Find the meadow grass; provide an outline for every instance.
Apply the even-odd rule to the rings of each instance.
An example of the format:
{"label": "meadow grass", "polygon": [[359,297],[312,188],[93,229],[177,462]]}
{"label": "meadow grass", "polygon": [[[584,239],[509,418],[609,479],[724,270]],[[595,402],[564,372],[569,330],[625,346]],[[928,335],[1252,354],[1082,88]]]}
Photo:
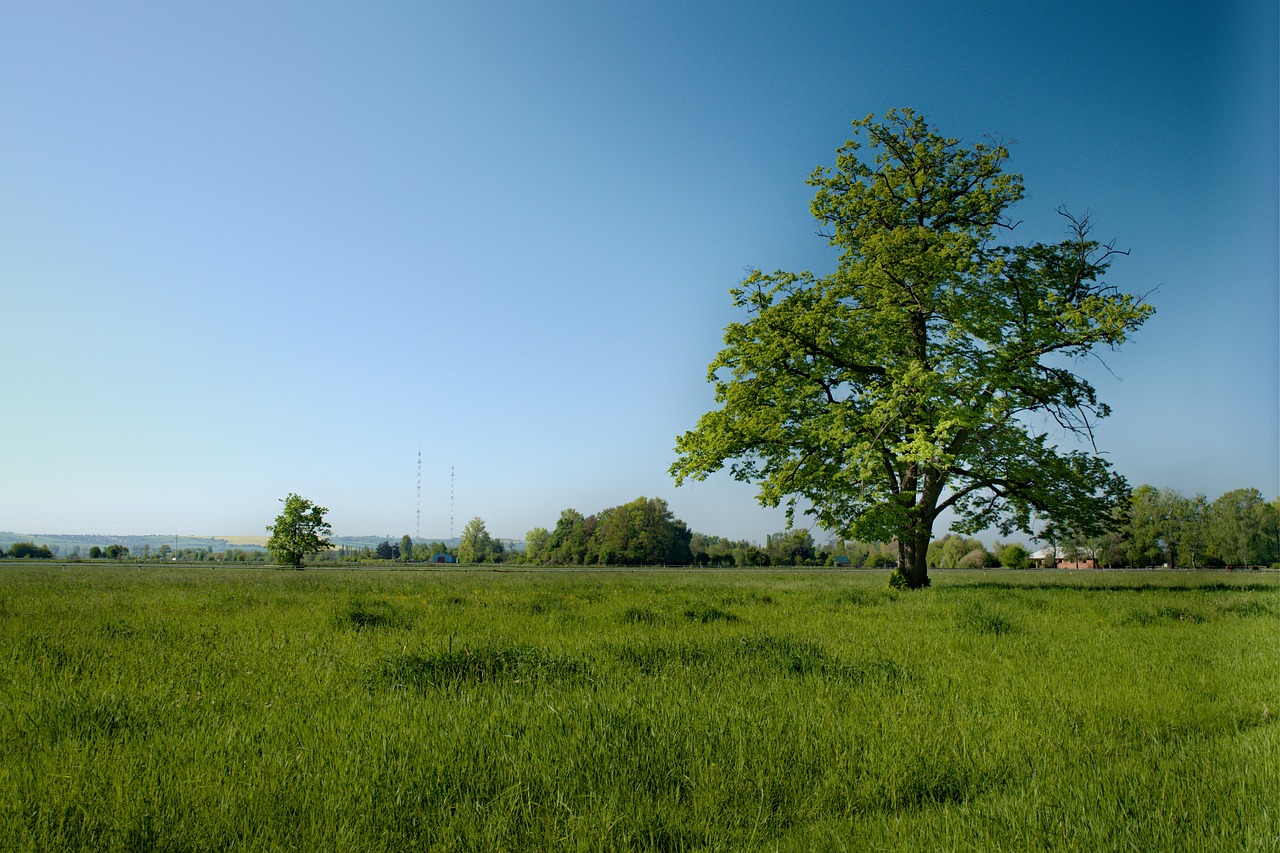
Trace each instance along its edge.
{"label": "meadow grass", "polygon": [[0,850],[1280,850],[1280,576],[1242,573],[939,573],[929,591],[889,592],[885,574],[809,572],[533,573],[5,567],[0,578]]}

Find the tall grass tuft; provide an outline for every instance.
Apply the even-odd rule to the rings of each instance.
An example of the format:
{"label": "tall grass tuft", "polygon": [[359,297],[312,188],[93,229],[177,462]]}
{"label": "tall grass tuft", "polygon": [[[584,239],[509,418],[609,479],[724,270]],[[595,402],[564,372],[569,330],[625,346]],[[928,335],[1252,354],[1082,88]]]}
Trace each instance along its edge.
{"label": "tall grass tuft", "polygon": [[685,618],[690,621],[704,624],[712,622],[736,622],[741,619],[737,614],[704,602],[696,602],[687,606],[684,611]]}
{"label": "tall grass tuft", "polygon": [[563,683],[589,676],[589,668],[584,661],[562,654],[553,654],[533,646],[511,646],[451,649],[393,655],[384,659],[378,668],[380,681],[394,688],[441,688],[484,683]]}

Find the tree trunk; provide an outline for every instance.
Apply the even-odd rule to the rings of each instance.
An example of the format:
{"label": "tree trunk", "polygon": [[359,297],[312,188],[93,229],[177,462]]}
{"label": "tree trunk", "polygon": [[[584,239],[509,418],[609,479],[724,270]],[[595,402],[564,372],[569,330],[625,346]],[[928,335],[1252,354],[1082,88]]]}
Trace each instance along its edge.
{"label": "tree trunk", "polygon": [[[929,586],[930,582],[927,572],[927,556],[935,513],[934,509],[944,478],[940,478],[935,472],[926,468],[923,472],[919,502],[908,503],[910,518],[908,528],[898,540],[899,555],[897,571],[891,579],[891,586],[917,589]],[[904,479],[908,494],[915,493],[918,472],[914,467]]]}
{"label": "tree trunk", "polygon": [[927,554],[930,538],[930,531],[920,532],[914,530],[909,537],[904,537],[899,540],[899,550],[898,573],[904,586],[910,589],[917,589],[929,586],[930,582],[927,572]]}
{"label": "tree trunk", "polygon": [[914,535],[913,547],[909,548],[908,559],[908,565],[905,571],[909,588],[913,589],[927,587],[930,582],[927,572],[927,554],[930,541],[930,531],[917,531]]}

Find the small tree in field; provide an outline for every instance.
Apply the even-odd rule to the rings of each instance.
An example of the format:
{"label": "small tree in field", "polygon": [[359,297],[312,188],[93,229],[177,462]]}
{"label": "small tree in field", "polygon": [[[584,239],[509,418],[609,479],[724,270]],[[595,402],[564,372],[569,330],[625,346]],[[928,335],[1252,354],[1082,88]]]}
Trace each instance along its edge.
{"label": "small tree in field", "polygon": [[300,569],[307,554],[316,553],[331,546],[331,542],[321,536],[332,534],[331,527],[323,517],[329,510],[291,492],[282,502],[285,507],[274,523],[265,529],[271,533],[267,546],[273,560],[280,565]]}

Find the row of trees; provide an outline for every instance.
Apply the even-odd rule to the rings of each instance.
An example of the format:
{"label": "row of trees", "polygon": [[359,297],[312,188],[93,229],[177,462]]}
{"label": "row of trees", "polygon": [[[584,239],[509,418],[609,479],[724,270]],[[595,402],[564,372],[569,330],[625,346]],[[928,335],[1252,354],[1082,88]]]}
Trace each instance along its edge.
{"label": "row of trees", "polygon": [[[16,542],[11,545],[7,552],[0,547],[0,557],[35,559],[51,559],[60,554],[58,546],[37,545],[31,542]],[[111,544],[104,548],[96,545],[89,548],[87,555],[89,559],[120,559],[130,556],[128,547],[118,544]],[[67,559],[76,560],[82,557],[79,546],[74,546]]]}
{"label": "row of trees", "polygon": [[[661,498],[643,498],[587,516],[573,509],[564,509],[554,530],[535,528],[527,533],[525,550],[509,548],[491,535],[479,516],[468,522],[457,548],[451,551],[443,542],[416,543],[406,534],[397,544],[387,540],[371,549],[332,549],[317,534],[328,531],[324,508],[291,494],[273,530],[281,541],[306,545],[306,552],[280,554],[276,562],[298,566],[306,553],[320,553],[321,561],[383,561],[430,562],[439,554],[452,554],[463,564],[522,563],[541,565],[800,566],[846,565],[861,568],[894,567],[899,557],[897,544],[834,540],[818,546],[809,530],[795,529],[768,535],[764,545],[691,532]],[[1256,488],[1235,489],[1211,502],[1202,494],[1189,498],[1172,489],[1144,485],[1136,489],[1111,518],[1108,532],[1091,535],[1047,523],[1037,538],[1056,551],[1059,559],[1075,561],[1093,560],[1105,567],[1167,566],[1177,568],[1274,565],[1280,562],[1280,497],[1269,503]],[[951,534],[928,544],[927,568],[1027,568],[1031,554],[1025,544],[996,542],[990,550],[977,539]],[[264,562],[263,551],[235,549],[215,553],[209,548],[175,549],[164,543],[154,550],[147,544],[134,556],[125,545],[92,546],[86,555],[92,559]],[[0,551],[0,557],[19,559],[52,559],[58,549],[20,541]],[[81,557],[77,546],[69,559]]]}
{"label": "row of trees", "polygon": [[229,548],[223,551],[215,551],[211,548],[175,548],[165,543],[154,549],[147,543],[134,554],[126,545],[114,543],[103,546],[93,545],[82,553],[80,546],[75,546],[65,555],[60,554],[58,546],[37,545],[31,542],[16,542],[6,550],[0,547],[0,557],[38,559],[51,559],[58,557],[71,561],[86,559],[130,560],[137,562],[155,561],[202,562],[209,561],[232,562],[266,562],[266,551]]}
{"label": "row of trees", "polygon": [[992,568],[1024,569],[1032,566],[1031,551],[1022,543],[1001,543],[998,539],[990,550],[979,540],[956,534],[949,534],[941,539],[930,543],[927,555],[927,568],[967,568],[971,569]]}
{"label": "row of trees", "polygon": [[[1247,488],[1227,492],[1211,502],[1202,494],[1189,498],[1175,490],[1144,485],[1133,490],[1129,499],[1112,518],[1109,531],[1091,537],[1048,524],[1038,537],[1061,561],[1095,561],[1100,567],[1138,567],[1203,568],[1268,566],[1280,563],[1280,498],[1268,503],[1257,489]],[[1024,568],[1030,565],[1030,554],[1020,542],[1002,545],[997,541],[990,551],[978,540],[952,534],[929,544],[928,568],[976,568],[989,567]]]}
{"label": "row of trees", "polygon": [[[752,566],[834,566],[838,558],[844,557],[850,565],[863,565],[850,556],[851,549],[862,549],[861,543],[848,543],[830,542],[821,546],[817,544],[809,530],[796,528],[767,535],[764,546],[745,540],[733,540],[694,532],[691,541],[692,565],[713,567]],[[892,565],[892,557],[886,557],[886,565]],[[879,553],[877,546],[864,546],[876,549]]]}
{"label": "row of trees", "polygon": [[[696,533],[692,537],[693,566],[845,566],[853,568],[882,569],[895,567],[898,556],[896,542],[878,543],[834,540],[818,545],[808,530],[795,529],[768,535],[764,547],[741,539],[737,541]],[[1025,568],[1030,564],[1028,548],[1020,543],[996,544],[990,551],[981,541],[949,533],[942,539],[931,543],[928,554],[928,568]]]}
{"label": "row of trees", "polygon": [[[451,554],[462,564],[519,563],[541,565],[690,565],[696,561],[690,546],[693,535],[684,522],[674,517],[665,500],[642,498],[586,516],[572,508],[563,511],[553,531],[539,527],[527,532],[525,550],[511,549],[490,534],[482,517],[472,518],[465,527],[455,550],[441,542],[415,543],[407,534],[396,544],[387,539],[374,548],[326,550],[316,546],[308,553],[319,553],[320,561],[367,561],[432,562],[438,554]],[[282,534],[302,524],[315,525],[314,505],[294,503],[292,512],[283,512],[271,530]],[[713,559],[704,552],[699,555],[701,564],[710,564]]]}
{"label": "row of trees", "polygon": [[1172,489],[1143,485],[1134,490],[1127,506],[1110,532],[1092,537],[1050,527],[1040,538],[1059,549],[1069,560],[1079,556],[1096,559],[1103,566],[1166,566],[1177,568],[1269,566],[1280,562],[1280,498],[1269,503],[1256,488],[1230,490],[1211,502],[1202,493],[1189,498]]}
{"label": "row of trees", "polygon": [[[699,566],[838,565],[865,568],[900,567],[901,547],[896,541],[880,543],[834,540],[819,548],[809,530],[794,529],[769,535],[763,545],[691,532],[684,521],[675,518],[665,500],[642,498],[586,516],[574,509],[563,510],[553,531],[539,527],[527,532],[525,550],[509,549],[489,533],[484,520],[476,516],[467,525],[454,555],[463,564],[520,563],[539,565],[644,565]],[[1189,499],[1174,490],[1144,485],[1132,491],[1108,517],[1086,527],[1050,522],[1042,525],[1038,537],[1058,559],[1076,561],[1095,560],[1100,566],[1146,566],[1195,567],[1271,565],[1280,562],[1280,498],[1268,503],[1257,489],[1236,489],[1210,503],[1203,494]],[[442,542],[416,543],[407,534],[397,543],[386,540],[373,549],[331,550],[319,534],[329,532],[324,509],[292,494],[284,500],[285,510],[271,528],[273,541],[307,544],[307,553],[322,553],[321,560],[388,560],[424,562],[449,551]],[[1027,568],[1032,554],[1024,543],[995,543],[991,550],[978,540],[953,533],[927,544],[927,568]]]}
{"label": "row of trees", "polygon": [[320,552],[317,558],[319,562],[358,563],[373,561],[412,563],[433,563],[437,556],[443,554],[453,555],[461,561],[470,563],[503,562],[508,554],[503,542],[492,537],[488,532],[484,520],[474,517],[464,530],[459,547],[451,548],[443,541],[416,542],[407,534],[397,541],[385,540],[372,547],[356,547],[338,546]]}
{"label": "row of trees", "polygon": [[[565,510],[553,532],[538,527],[528,533],[526,554],[508,554],[506,559],[541,564],[592,565],[801,566],[846,565],[863,568],[890,568],[898,564],[899,552],[897,542],[874,543],[835,540],[819,545],[807,529],[794,529],[768,535],[764,545],[690,532],[682,521],[673,518],[664,501],[642,499],[586,517],[572,509]],[[1280,561],[1280,498],[1268,503],[1257,489],[1236,489],[1211,502],[1202,494],[1190,499],[1175,491],[1145,485],[1135,489],[1110,520],[1107,532],[1089,536],[1047,524],[1037,539],[1056,552],[1058,559],[1077,561],[1095,559],[1100,566],[1123,567],[1168,566],[1178,568],[1273,565]],[[976,539],[952,533],[929,543],[926,558],[928,568],[1029,568],[1032,564],[1032,549],[1022,542],[995,542],[990,548]]]}
{"label": "row of trees", "polygon": [[266,551],[229,548],[223,551],[215,551],[211,548],[175,548],[165,543],[153,549],[148,543],[134,553],[125,545],[114,543],[103,546],[95,545],[83,551],[80,546],[74,546],[64,556],[58,546],[37,545],[30,542],[19,542],[10,546],[7,552],[0,547],[0,557],[40,559],[51,559],[59,557],[65,560],[74,561],[85,559],[128,560],[136,562],[253,562],[264,563],[267,556]]}

